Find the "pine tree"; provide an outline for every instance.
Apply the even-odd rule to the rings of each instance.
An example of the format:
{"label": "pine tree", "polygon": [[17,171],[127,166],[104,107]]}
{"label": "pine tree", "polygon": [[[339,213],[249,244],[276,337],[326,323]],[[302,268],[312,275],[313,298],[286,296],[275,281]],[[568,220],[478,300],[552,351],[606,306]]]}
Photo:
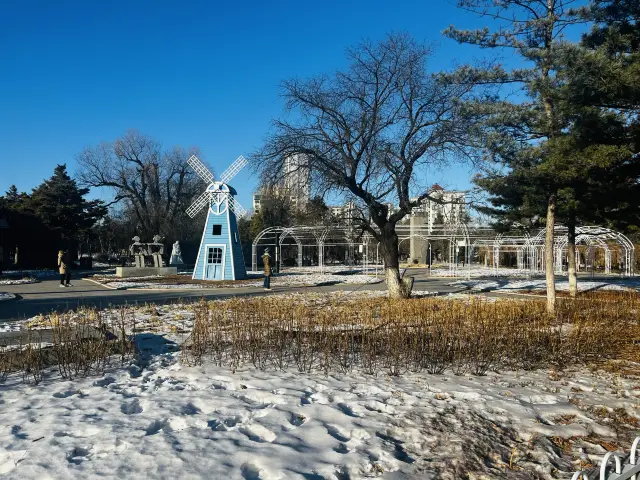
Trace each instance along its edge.
{"label": "pine tree", "polygon": [[56,166],[53,176],[34,189],[28,201],[28,207],[59,240],[62,246],[68,247],[68,243],[73,240],[79,240],[88,234],[95,223],[108,212],[101,200],[88,201],[84,198],[90,191],[86,188],[79,188],[75,180],[68,175],[65,164]]}
{"label": "pine tree", "polygon": [[546,203],[545,263],[547,290],[547,309],[549,313],[555,312],[555,283],[553,263],[554,231],[558,201],[558,192],[553,182],[545,182],[549,177],[540,171],[540,164],[546,160],[540,147],[540,142],[552,140],[560,134],[565,120],[562,102],[558,100],[559,80],[556,74],[559,68],[558,61],[565,46],[562,36],[563,30],[569,25],[584,21],[569,10],[572,0],[543,0],[523,2],[519,0],[458,0],[459,7],[490,19],[498,26],[493,32],[487,27],[476,30],[459,30],[452,26],[443,33],[459,42],[486,48],[508,50],[523,61],[523,68],[506,69],[500,65],[484,68],[464,67],[457,72],[458,81],[494,84],[503,87],[514,84],[520,84],[527,100],[517,102],[497,101],[493,98],[470,107],[485,114],[487,118],[486,128],[491,129],[485,140],[487,148],[494,159],[498,160],[512,168],[531,168],[531,179],[540,182]]}
{"label": "pine tree", "polygon": [[511,171],[506,174],[496,173],[477,177],[474,182],[489,193],[492,206],[482,210],[497,218],[497,228],[506,229],[516,224],[532,227],[538,226],[540,218],[544,216],[549,191],[557,192],[558,200],[557,219],[568,227],[569,292],[574,297],[577,293],[577,283],[575,257],[576,227],[581,223],[620,224],[640,215],[640,207],[635,199],[639,194],[640,163],[635,161],[625,134],[624,123],[620,116],[583,109],[566,131],[554,139],[543,143],[538,150],[544,161],[519,162],[511,165]]}
{"label": "pine tree", "polygon": [[593,0],[588,8],[581,12],[585,20],[593,22],[591,30],[583,36],[581,44],[566,55],[567,76],[572,79],[569,85],[572,99],[582,105],[620,110],[636,116],[640,113],[640,57],[640,3],[636,0]]}

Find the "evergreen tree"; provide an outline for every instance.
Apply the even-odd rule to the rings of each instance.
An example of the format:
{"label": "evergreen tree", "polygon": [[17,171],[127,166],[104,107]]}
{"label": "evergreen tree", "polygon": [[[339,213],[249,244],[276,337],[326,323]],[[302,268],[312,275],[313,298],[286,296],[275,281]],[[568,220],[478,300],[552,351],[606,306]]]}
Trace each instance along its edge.
{"label": "evergreen tree", "polygon": [[614,115],[582,111],[564,134],[542,144],[538,150],[544,161],[537,160],[514,162],[507,174],[498,172],[474,178],[474,183],[490,193],[490,207],[481,210],[497,218],[497,229],[507,229],[516,224],[528,227],[538,227],[545,212],[547,198],[550,192],[556,192],[558,197],[557,219],[568,227],[568,250],[570,294],[574,297],[577,293],[577,284],[575,260],[576,226],[581,223],[596,223],[620,226],[624,222],[638,217],[640,208],[636,199],[639,193],[640,163],[634,161],[633,154],[626,139],[623,120]]}
{"label": "evergreen tree", "polygon": [[11,185],[8,191],[5,193],[4,200],[9,203],[14,203],[20,200],[20,194],[18,193],[17,188],[15,185]]}
{"label": "evergreen tree", "polygon": [[592,0],[588,8],[580,12],[585,20],[593,22],[591,30],[583,36],[581,44],[570,50],[566,57],[567,75],[571,80],[569,85],[571,98],[578,104],[619,110],[637,116],[640,112],[640,43],[640,3],[636,0]]}
{"label": "evergreen tree", "polygon": [[107,210],[101,200],[88,201],[83,197],[89,193],[89,188],[79,188],[75,180],[68,175],[65,164],[56,166],[53,176],[34,189],[28,201],[28,207],[57,238],[61,246],[69,248],[69,241],[77,241],[85,237],[90,231],[92,227],[98,220],[106,215]]}
{"label": "evergreen tree", "polygon": [[566,121],[564,105],[558,97],[561,84],[557,74],[560,67],[559,60],[566,46],[561,34],[567,26],[584,21],[568,9],[573,0],[522,1],[518,0],[457,0],[460,7],[492,20],[496,26],[493,32],[487,27],[475,30],[459,30],[452,26],[443,33],[459,42],[486,48],[508,50],[522,60],[523,68],[506,69],[500,65],[484,68],[464,67],[457,72],[457,80],[464,83],[472,82],[494,84],[502,88],[519,83],[526,98],[518,102],[490,98],[469,107],[486,115],[486,127],[490,132],[484,140],[492,157],[511,168],[521,170],[523,177],[528,177],[527,169],[531,169],[530,179],[543,183],[537,193],[544,192],[546,207],[545,263],[547,290],[547,310],[551,313],[555,312],[555,283],[553,263],[554,230],[558,200],[558,192],[555,182],[550,181],[550,169],[541,165],[546,159],[541,143],[559,136]]}

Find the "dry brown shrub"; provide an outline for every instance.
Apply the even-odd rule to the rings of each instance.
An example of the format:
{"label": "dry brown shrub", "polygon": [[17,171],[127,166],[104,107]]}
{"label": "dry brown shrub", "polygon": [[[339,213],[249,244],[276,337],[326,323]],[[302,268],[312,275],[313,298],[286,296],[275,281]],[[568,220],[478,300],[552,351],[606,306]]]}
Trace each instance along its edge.
{"label": "dry brown shrub", "polygon": [[43,368],[50,366],[56,366],[61,377],[70,379],[83,376],[104,373],[114,355],[119,354],[123,362],[132,358],[135,348],[133,338],[135,334],[135,320],[133,324],[133,335],[124,333],[124,324],[127,320],[127,310],[123,308],[120,313],[122,329],[119,337],[117,329],[109,328],[102,317],[100,312],[94,309],[89,309],[61,314],[56,313],[45,316],[36,324],[27,327],[18,344],[0,346],[0,380],[5,380],[10,374],[21,373],[24,381],[30,380],[36,384],[41,380]]}
{"label": "dry brown shrub", "polygon": [[186,345],[185,360],[198,365],[207,357],[234,370],[248,363],[260,368],[284,369],[294,365],[300,372],[323,371],[349,371],[356,366],[371,374],[382,372],[392,375],[425,370],[430,373],[440,373],[449,368],[456,374],[482,375],[491,370],[508,369],[531,369],[550,366],[560,369],[570,364],[638,356],[640,332],[640,298],[629,294],[621,301],[591,296],[579,300],[561,299],[558,303],[558,314],[554,317],[547,316],[543,301],[504,300],[489,302],[479,297],[471,297],[465,301],[433,298],[402,300],[390,300],[382,298],[345,300],[337,297],[320,304],[272,297],[197,304],[195,308],[196,317],[191,338]]}

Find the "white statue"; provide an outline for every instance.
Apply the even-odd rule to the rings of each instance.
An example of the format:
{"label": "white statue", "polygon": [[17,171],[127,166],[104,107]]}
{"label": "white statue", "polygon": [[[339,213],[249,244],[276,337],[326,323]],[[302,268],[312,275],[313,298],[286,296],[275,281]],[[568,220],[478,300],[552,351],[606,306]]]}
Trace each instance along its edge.
{"label": "white statue", "polygon": [[176,241],[173,245],[171,254],[170,263],[171,266],[178,265],[183,265],[184,263],[181,256],[181,250],[180,245],[178,241]]}

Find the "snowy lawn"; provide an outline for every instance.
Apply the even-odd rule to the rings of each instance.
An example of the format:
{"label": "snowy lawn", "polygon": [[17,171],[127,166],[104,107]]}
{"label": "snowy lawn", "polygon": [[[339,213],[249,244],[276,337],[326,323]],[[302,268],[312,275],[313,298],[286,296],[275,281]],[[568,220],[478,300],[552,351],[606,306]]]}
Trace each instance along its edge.
{"label": "snowy lawn", "polygon": [[[339,274],[366,273],[375,273],[376,269],[375,265],[365,267],[361,265],[348,266],[346,265],[326,265],[321,268],[318,266],[294,267],[284,267],[282,270],[283,273],[308,273],[313,274],[322,272],[323,273]],[[382,269],[382,265],[377,268]]]}
{"label": "snowy lawn", "polygon": [[5,301],[11,300],[15,298],[15,295],[10,293],[2,292],[0,292],[0,302]]}
{"label": "snowy lawn", "polygon": [[38,281],[36,278],[32,277],[16,278],[12,278],[0,277],[0,285],[13,285],[30,284],[35,283]]}
{"label": "snowy lawn", "polygon": [[[181,278],[172,277],[170,282],[163,282],[161,276],[135,277],[120,279],[114,275],[103,275],[91,277],[92,280],[97,281],[110,288],[125,289],[133,288],[144,289],[187,289],[222,288],[263,287],[262,279],[256,281],[254,273],[247,280],[230,282],[225,281],[219,282],[207,282],[199,280],[193,281],[189,278]],[[373,284],[382,282],[383,278],[364,274],[346,274],[342,275],[327,273],[299,273],[288,272],[274,275],[271,281],[271,286],[316,286],[326,284]]]}
{"label": "snowy lawn", "polygon": [[[473,291],[517,291],[542,290],[546,288],[545,279],[532,279],[530,280],[463,280],[450,283],[451,286],[467,286]],[[626,290],[631,291],[636,291],[640,290],[640,280],[634,278],[630,279],[612,279],[609,281],[584,281],[579,278],[577,286],[579,291],[610,290],[622,291]],[[555,288],[559,291],[569,291],[568,281],[558,281]]]}
{"label": "snowy lawn", "polygon": [[141,289],[201,289],[206,287],[201,284],[171,284],[153,283],[141,281],[132,281],[128,279],[126,281],[110,282],[104,283],[105,286],[109,288],[122,289],[128,289],[132,288]]}
{"label": "snowy lawn", "polygon": [[[242,297],[226,303],[156,305],[73,313],[66,325],[98,318],[116,332],[120,314],[125,314],[128,333],[135,327],[139,358],[121,366],[117,358],[103,375],[72,380],[61,379],[56,370],[46,369],[39,385],[23,383],[22,374],[12,374],[0,386],[0,475],[13,479],[68,478],[193,478],[341,480],[377,477],[389,479],[569,479],[572,471],[599,460],[607,450],[628,449],[640,426],[640,365],[614,359],[591,367],[580,364],[565,367],[563,371],[548,369],[510,371],[489,369],[486,376],[454,375],[449,368],[439,375],[402,369],[403,376],[389,376],[386,363],[395,357],[371,355],[389,345],[408,345],[391,325],[386,332],[372,325],[365,338],[352,328],[349,335],[359,344],[370,337],[377,348],[359,358],[374,361],[378,375],[366,375],[357,362],[349,369],[332,368],[324,376],[317,361],[312,373],[300,373],[292,356],[285,371],[275,369],[273,350],[264,370],[252,367],[248,355],[262,344],[246,341],[247,329],[232,337],[243,359],[235,364],[236,354],[224,357],[227,367],[215,366],[206,351],[197,367],[181,360],[198,358],[194,352],[184,356],[179,347],[189,344],[196,313],[204,310],[218,314],[223,304],[250,315],[253,300]],[[386,302],[365,299],[386,293],[363,291],[330,294],[293,294],[269,296],[271,303],[260,303],[283,317],[294,307],[301,327],[307,313],[325,309],[325,321],[341,326],[340,311],[352,323],[366,307],[376,309],[383,320]],[[405,305],[415,327],[423,314],[448,326],[444,319],[454,311],[481,312],[483,303],[420,300]],[[48,327],[58,316],[38,317],[4,326],[7,330]],[[516,335],[505,345],[518,345],[517,350],[501,350],[507,358],[527,351],[517,329],[509,328],[502,335]],[[622,339],[639,338],[617,315],[635,313],[633,305],[614,313]],[[506,308],[494,312],[517,312],[514,304],[544,309],[544,302],[501,300]],[[627,353],[618,358],[638,357],[632,340],[621,343]],[[605,317],[599,343],[613,344]],[[442,330],[442,346],[452,345],[448,327]],[[578,343],[584,358],[604,358],[589,355],[589,344]],[[461,343],[476,338],[460,331],[454,334]],[[261,323],[251,328],[283,328],[282,324]],[[282,345],[293,357],[299,353],[286,342]],[[334,335],[326,322],[319,335]],[[437,359],[439,349],[435,349],[422,359]],[[262,335],[264,342],[278,341],[275,336]],[[568,329],[564,351],[572,346]],[[488,343],[499,340],[488,329]],[[575,354],[560,364],[581,359]],[[362,305],[350,302],[363,297]],[[210,325],[221,325],[217,316]],[[316,360],[324,351],[315,349]],[[389,348],[386,355],[401,352]]]}
{"label": "snowy lawn", "polygon": [[345,375],[324,375],[244,369],[234,372],[208,364],[192,368],[180,362],[180,354],[160,349],[157,336],[149,335],[140,339],[142,349],[147,344],[153,353],[147,359],[97,377],[64,382],[51,371],[39,386],[24,385],[11,377],[0,389],[3,407],[0,411],[0,473],[11,479],[74,478],[102,478],[359,479],[368,477],[443,479],[478,478],[533,479],[567,478],[581,463],[595,462],[608,449],[629,448],[629,440],[638,426],[640,391],[635,373],[618,367],[614,373],[572,369],[565,372],[545,371],[492,373],[484,377],[476,377],[414,373],[400,377],[368,376],[357,373]]}
{"label": "snowy lawn", "polygon": [[431,268],[431,276],[450,277],[503,277],[525,277],[531,274],[530,270],[522,269],[500,268],[499,269],[484,267],[464,267],[460,265],[457,269],[453,270],[446,267]]}

